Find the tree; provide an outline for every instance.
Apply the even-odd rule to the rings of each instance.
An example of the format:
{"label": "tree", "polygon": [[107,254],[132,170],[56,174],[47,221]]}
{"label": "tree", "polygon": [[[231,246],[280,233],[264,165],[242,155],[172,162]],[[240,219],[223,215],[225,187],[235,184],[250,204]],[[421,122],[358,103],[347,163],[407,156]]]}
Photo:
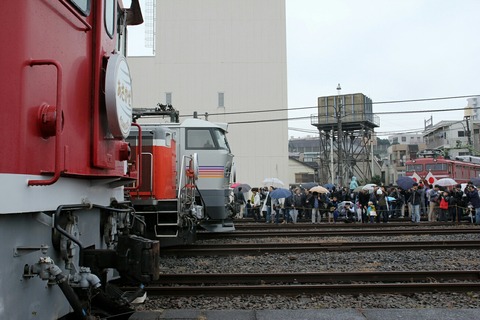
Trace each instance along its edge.
{"label": "tree", "polygon": [[370,184],[371,183],[373,183],[377,185],[381,185],[382,181],[380,176],[378,175],[374,175],[376,176],[372,176]]}

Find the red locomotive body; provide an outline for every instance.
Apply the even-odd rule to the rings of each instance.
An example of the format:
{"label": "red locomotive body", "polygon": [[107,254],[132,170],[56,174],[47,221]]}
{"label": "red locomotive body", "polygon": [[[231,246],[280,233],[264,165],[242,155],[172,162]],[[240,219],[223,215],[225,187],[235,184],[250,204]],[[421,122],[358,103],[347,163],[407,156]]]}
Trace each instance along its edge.
{"label": "red locomotive body", "polygon": [[[123,297],[106,290],[110,280],[119,275],[141,283],[158,277],[159,242],[130,234],[136,219],[134,208],[124,199],[124,185],[136,180],[127,173],[128,145],[124,140],[129,134],[132,121],[132,87],[127,63],[124,55],[126,26],[143,22],[138,1],[133,0],[130,8],[123,8],[122,0],[20,0],[2,2],[4,21],[0,30],[0,40],[4,45],[0,61],[1,111],[3,122],[0,131],[5,140],[0,159],[0,193],[2,201],[0,208],[0,256],[0,276],[2,280],[0,291],[0,319],[58,319],[72,316],[83,319],[100,314],[104,316],[131,311]],[[22,308],[17,308],[21,300]]]}
{"label": "red locomotive body", "polygon": [[[6,21],[1,32],[1,39],[5,45],[0,63],[3,76],[1,80],[3,104],[2,115],[5,120],[0,129],[2,136],[6,136],[4,150],[7,155],[0,159],[0,169],[2,173],[45,175],[45,180],[51,174],[57,179],[59,175],[86,176],[123,176],[123,163],[128,154],[127,144],[108,127],[117,119],[108,118],[108,109],[117,106],[106,105],[103,90],[107,95],[118,83],[105,83],[105,68],[110,68],[112,54],[116,49],[116,1],[63,1],[47,2],[41,1],[20,1],[8,2],[3,5]],[[125,96],[131,96],[131,90],[125,86]],[[131,100],[125,106],[131,114]],[[83,11],[76,8],[75,3],[80,7],[84,3]]]}

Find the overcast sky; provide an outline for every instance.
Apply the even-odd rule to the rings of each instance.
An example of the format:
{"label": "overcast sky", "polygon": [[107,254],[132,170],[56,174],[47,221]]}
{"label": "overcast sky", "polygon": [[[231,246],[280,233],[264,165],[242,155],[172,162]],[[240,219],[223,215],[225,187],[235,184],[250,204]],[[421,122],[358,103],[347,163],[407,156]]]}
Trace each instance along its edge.
{"label": "overcast sky", "polygon": [[[311,0],[286,0],[287,31],[288,91],[289,108],[316,106],[318,96],[336,95],[337,83],[341,84],[342,94],[362,92],[376,102],[471,95],[480,94],[480,0],[345,0],[325,1]],[[424,128],[424,119],[432,117],[434,124],[442,120],[462,120],[463,111],[422,113],[408,113],[417,110],[463,108],[467,103],[466,98],[416,103],[379,104],[372,107],[375,113],[403,110],[406,114],[380,115],[380,127],[374,130],[383,134]],[[290,112],[290,117],[300,117],[315,113],[315,109]],[[311,121],[289,121],[290,128],[307,127]],[[307,133],[290,131],[288,136],[302,136]]]}
{"label": "overcast sky", "polygon": [[[475,95],[480,95],[480,0],[286,0],[288,85],[288,103],[290,109],[317,106],[317,97],[337,94],[337,83],[341,84],[342,94],[363,93],[376,102]],[[405,131],[423,130],[424,120],[433,116],[433,124],[443,120],[462,120],[463,111],[411,113],[416,110],[444,110],[466,107],[466,98],[457,99],[391,104],[374,104],[373,110],[380,116],[380,127],[374,130],[382,136]],[[289,130],[289,136],[299,137],[316,133],[316,128],[307,120],[289,120],[289,128],[304,128],[312,133]],[[289,118],[308,117],[316,112],[315,108],[289,111]],[[404,114],[386,115],[380,113],[403,110]],[[131,36],[133,30],[142,32],[141,27],[130,28]],[[129,37],[133,39],[142,38],[142,35]]]}

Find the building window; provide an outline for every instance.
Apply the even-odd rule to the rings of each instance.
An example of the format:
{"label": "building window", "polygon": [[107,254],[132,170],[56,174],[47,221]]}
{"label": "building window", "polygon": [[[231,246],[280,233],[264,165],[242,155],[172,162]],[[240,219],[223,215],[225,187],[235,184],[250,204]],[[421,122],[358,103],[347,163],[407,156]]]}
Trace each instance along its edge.
{"label": "building window", "polygon": [[225,108],[224,99],[224,92],[218,92],[218,107],[221,108]]}
{"label": "building window", "polygon": [[465,132],[463,131],[458,131],[458,137],[465,137]]}
{"label": "building window", "polygon": [[406,142],[406,137],[401,137],[401,141],[403,142]]}
{"label": "building window", "polygon": [[172,93],[170,92],[166,92],[165,96],[166,100],[166,105],[172,105]]}

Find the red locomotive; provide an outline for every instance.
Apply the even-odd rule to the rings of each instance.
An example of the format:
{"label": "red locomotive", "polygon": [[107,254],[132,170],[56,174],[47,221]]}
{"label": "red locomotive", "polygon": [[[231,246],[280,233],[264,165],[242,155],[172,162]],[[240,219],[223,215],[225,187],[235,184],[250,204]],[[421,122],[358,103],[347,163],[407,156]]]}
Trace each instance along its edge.
{"label": "red locomotive", "polygon": [[472,156],[460,156],[453,159],[446,158],[435,150],[425,150],[420,153],[416,159],[413,159],[406,162],[406,175],[411,176],[418,180],[426,181],[430,184],[434,184],[438,179],[445,178],[452,178],[458,183],[466,183],[472,178],[480,176],[480,158]]}
{"label": "red locomotive", "polygon": [[126,25],[143,23],[138,0],[133,0],[130,8],[124,8],[121,0],[59,0],[53,1],[21,0],[3,2],[4,21],[0,33],[0,40],[4,45],[0,61],[1,111],[4,120],[0,130],[4,143],[0,166],[2,204],[0,211],[1,262],[0,319],[88,319],[98,315],[106,316],[130,310],[124,297],[117,294],[118,290],[107,290],[114,275],[145,283],[158,277],[159,242],[130,234],[130,230],[138,220],[130,203],[124,200],[124,186],[135,180],[126,169],[130,146],[124,140],[129,134],[132,121],[132,84],[125,55]]}

